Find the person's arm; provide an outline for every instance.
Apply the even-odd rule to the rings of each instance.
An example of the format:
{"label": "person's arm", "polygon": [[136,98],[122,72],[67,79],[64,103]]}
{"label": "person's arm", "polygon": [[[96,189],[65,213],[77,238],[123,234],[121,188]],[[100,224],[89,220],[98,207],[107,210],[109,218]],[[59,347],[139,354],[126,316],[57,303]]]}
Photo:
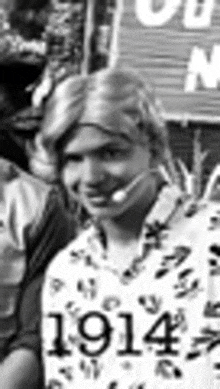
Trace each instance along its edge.
{"label": "person's arm", "polygon": [[40,382],[40,366],[39,361],[36,356],[34,352],[30,349],[21,349],[14,350],[6,359],[2,365],[0,365],[0,381],[3,389],[35,389],[39,388]]}
{"label": "person's arm", "polygon": [[26,274],[19,300],[19,304],[17,313],[18,321],[18,330],[15,337],[11,340],[7,352],[7,356],[4,361],[0,366],[0,381],[2,388],[13,389],[35,389],[43,375],[42,368],[40,365],[41,353],[40,322],[41,313],[40,294],[41,283],[44,272],[48,264],[57,251],[63,247],[70,240],[70,236],[75,233],[73,222],[69,223],[62,203],[62,199],[56,191],[52,190],[49,194],[45,207],[41,211],[39,216],[37,215],[35,222],[26,230],[27,268]]}
{"label": "person's arm", "polygon": [[40,302],[41,294],[42,275],[40,275],[31,282],[26,288],[21,295],[21,301],[19,311],[18,324],[19,322],[18,332],[14,341],[10,344],[7,355],[4,361],[0,366],[0,377],[1,387],[5,389],[35,389],[40,388],[40,381],[42,378],[42,371],[40,361],[41,354],[40,341],[40,326],[41,306]]}
{"label": "person's arm", "polygon": [[27,282],[40,272],[44,272],[51,259],[57,254],[57,252],[66,246],[70,240],[74,238],[76,234],[76,222],[73,216],[72,217],[68,214],[68,210],[65,209],[61,193],[55,189],[51,189],[44,208],[40,216],[37,221],[26,233],[28,268],[26,279]]}

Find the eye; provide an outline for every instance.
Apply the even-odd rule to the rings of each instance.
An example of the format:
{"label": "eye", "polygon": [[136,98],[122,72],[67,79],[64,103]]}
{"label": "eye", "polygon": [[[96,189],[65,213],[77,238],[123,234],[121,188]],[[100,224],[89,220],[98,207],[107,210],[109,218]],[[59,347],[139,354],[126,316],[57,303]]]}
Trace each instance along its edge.
{"label": "eye", "polygon": [[75,164],[79,163],[83,160],[83,156],[79,154],[70,154],[72,155],[68,155],[64,156],[63,161],[63,166],[64,166],[68,164],[75,163]]}
{"label": "eye", "polygon": [[123,157],[125,153],[125,150],[117,148],[107,148],[100,151],[101,157],[102,159],[107,161],[110,160],[115,159],[119,159]]}

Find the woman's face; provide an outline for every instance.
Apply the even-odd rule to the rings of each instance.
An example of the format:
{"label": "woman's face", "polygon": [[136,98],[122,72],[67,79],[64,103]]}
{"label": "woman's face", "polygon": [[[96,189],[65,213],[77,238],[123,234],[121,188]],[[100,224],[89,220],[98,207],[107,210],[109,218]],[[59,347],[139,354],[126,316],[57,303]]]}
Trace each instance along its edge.
{"label": "woman's face", "polygon": [[[134,143],[120,135],[105,132],[94,126],[86,126],[80,128],[74,138],[67,143],[63,153],[62,178],[65,186],[71,191],[77,191],[80,201],[87,210],[90,215],[102,219],[119,217],[127,211],[131,211],[132,207],[137,206],[141,199],[147,198],[148,190],[152,178],[151,171],[151,158],[148,146]],[[117,202],[113,196],[116,191],[126,188],[136,177],[141,175],[142,178],[133,187],[123,201]]]}

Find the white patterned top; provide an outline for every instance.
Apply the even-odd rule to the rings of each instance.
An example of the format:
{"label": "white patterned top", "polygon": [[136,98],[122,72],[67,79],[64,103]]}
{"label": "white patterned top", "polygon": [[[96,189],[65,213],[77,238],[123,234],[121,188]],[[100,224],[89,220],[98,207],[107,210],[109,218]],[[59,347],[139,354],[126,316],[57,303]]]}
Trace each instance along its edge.
{"label": "white patterned top", "polygon": [[80,236],[57,255],[47,270],[43,291],[43,320],[42,324],[43,356],[45,367],[45,383],[47,388],[78,389],[215,389],[220,387],[220,203],[193,204],[187,200],[181,201],[177,189],[173,187],[165,187],[144,222],[136,257],[122,274],[109,267],[100,233],[94,225],[86,229]]}

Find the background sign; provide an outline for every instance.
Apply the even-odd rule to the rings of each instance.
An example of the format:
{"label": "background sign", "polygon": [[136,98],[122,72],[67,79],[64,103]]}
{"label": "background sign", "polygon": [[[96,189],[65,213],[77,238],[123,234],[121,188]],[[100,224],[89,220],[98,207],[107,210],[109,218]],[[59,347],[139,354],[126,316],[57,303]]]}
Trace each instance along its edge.
{"label": "background sign", "polygon": [[112,48],[110,65],[118,63],[124,66],[135,68],[148,76],[155,86],[156,90],[164,105],[166,118],[170,120],[186,120],[216,122],[220,122],[220,0],[125,0],[119,3],[120,12],[116,23],[114,43]]}

